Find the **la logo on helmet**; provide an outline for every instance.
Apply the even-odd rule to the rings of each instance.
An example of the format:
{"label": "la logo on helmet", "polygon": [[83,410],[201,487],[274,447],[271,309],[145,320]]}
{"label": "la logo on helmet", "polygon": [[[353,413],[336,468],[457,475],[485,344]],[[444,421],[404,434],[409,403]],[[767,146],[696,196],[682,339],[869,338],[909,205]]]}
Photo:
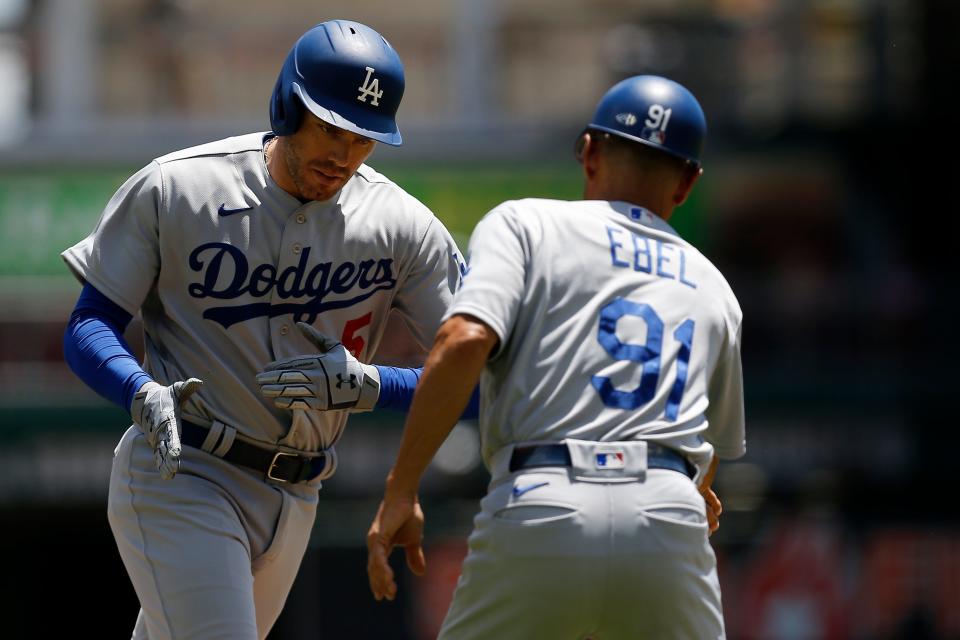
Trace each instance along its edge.
{"label": "la logo on helmet", "polygon": [[366,103],[367,96],[372,97],[371,104],[374,106],[379,106],[378,100],[382,97],[384,91],[379,89],[379,80],[371,77],[376,70],[370,66],[365,67],[367,73],[363,84],[358,88],[361,92],[357,98],[360,101]]}

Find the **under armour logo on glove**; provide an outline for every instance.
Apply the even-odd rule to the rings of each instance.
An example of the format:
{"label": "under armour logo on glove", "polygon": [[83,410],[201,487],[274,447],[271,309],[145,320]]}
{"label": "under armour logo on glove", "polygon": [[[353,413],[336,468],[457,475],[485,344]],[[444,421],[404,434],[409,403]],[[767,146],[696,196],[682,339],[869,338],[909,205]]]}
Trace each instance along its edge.
{"label": "under armour logo on glove", "polygon": [[263,396],[272,400],[277,407],[290,410],[299,409],[320,411],[333,410],[366,411],[373,409],[379,396],[380,380],[376,367],[360,363],[340,342],[329,338],[307,323],[298,322],[297,326],[306,338],[320,350],[320,354],[299,356],[271,363],[256,377]]}
{"label": "under armour logo on glove", "polygon": [[355,374],[350,374],[349,379],[345,379],[342,374],[338,373],[337,378],[338,381],[336,385],[338,389],[342,389],[344,384],[349,384],[351,389],[357,388],[357,378]]}

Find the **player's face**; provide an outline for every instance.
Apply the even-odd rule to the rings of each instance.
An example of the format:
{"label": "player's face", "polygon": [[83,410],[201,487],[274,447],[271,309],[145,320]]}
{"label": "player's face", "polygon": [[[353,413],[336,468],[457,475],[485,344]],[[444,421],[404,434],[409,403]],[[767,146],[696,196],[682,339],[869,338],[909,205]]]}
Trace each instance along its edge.
{"label": "player's face", "polygon": [[300,128],[294,135],[286,137],[282,146],[287,170],[301,198],[309,200],[326,200],[332,197],[353,175],[374,149],[375,144],[373,140],[344,130],[324,122],[308,111]]}

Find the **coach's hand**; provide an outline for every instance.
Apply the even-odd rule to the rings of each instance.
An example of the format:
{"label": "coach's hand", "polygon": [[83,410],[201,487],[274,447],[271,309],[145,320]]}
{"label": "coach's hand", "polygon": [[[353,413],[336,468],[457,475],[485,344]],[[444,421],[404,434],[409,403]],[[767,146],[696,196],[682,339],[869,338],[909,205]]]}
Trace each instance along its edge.
{"label": "coach's hand", "polygon": [[163,479],[172,479],[179,470],[182,449],[178,421],[179,408],[185,400],[199,389],[203,382],[195,377],[184,381],[178,381],[169,386],[165,386],[153,381],[146,383],[134,396],[131,406],[131,417],[145,435],[149,444],[153,449],[157,467]]}
{"label": "coach's hand", "polygon": [[394,573],[389,564],[389,556],[395,546],[404,546],[407,564],[414,574],[423,575],[426,568],[425,558],[422,546],[424,516],[417,497],[390,498],[385,496],[367,534],[368,560],[367,566],[368,578],[371,590],[376,600],[394,600],[397,590]]}
{"label": "coach's hand", "polygon": [[719,518],[722,513],[722,504],[715,492],[710,488],[706,488],[705,490],[701,490],[701,494],[705,500],[706,510],[710,536],[719,528]]}
{"label": "coach's hand", "polygon": [[710,536],[719,528],[719,519],[722,512],[722,504],[712,487],[718,468],[719,459],[714,456],[707,471],[697,487],[705,502],[706,512]]}
{"label": "coach's hand", "polygon": [[380,392],[380,378],[376,367],[360,363],[340,342],[330,339],[308,324],[298,321],[297,326],[306,338],[319,349],[320,353],[315,355],[303,355],[270,363],[256,378],[263,396],[273,399],[275,406],[285,409],[305,409],[317,411],[335,410],[368,411],[374,408]]}

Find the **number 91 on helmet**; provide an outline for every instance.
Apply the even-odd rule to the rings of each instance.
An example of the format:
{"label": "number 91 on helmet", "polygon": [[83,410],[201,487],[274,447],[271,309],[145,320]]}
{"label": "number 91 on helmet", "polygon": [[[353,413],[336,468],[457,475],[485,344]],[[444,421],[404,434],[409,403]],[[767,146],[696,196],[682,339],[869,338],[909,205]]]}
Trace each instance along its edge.
{"label": "number 91 on helmet", "polygon": [[[592,119],[584,131],[598,130],[658,149],[669,154],[683,159],[695,166],[699,166],[706,135],[706,120],[701,106],[690,91],[675,81],[658,76],[640,75],[628,78],[611,87],[599,101]],[[581,134],[575,153],[579,159],[583,138]]]}

